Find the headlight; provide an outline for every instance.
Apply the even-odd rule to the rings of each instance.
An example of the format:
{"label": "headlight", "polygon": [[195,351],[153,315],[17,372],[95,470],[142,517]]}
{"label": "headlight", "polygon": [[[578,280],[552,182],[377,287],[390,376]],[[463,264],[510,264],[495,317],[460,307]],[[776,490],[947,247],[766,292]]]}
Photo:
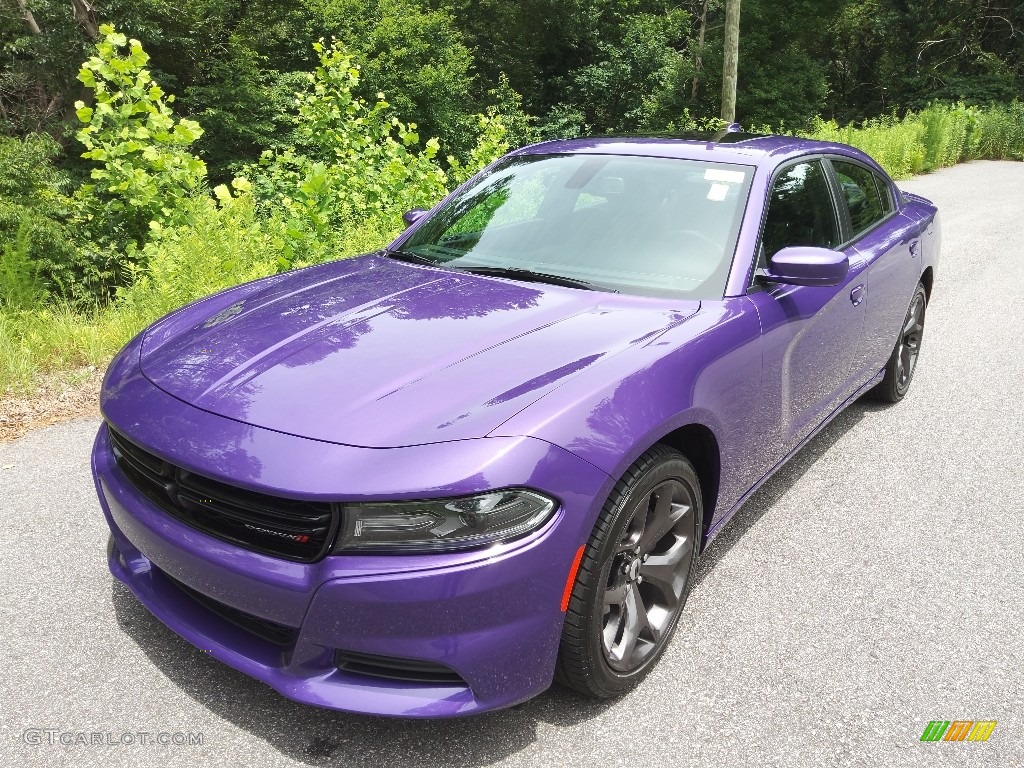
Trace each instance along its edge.
{"label": "headlight", "polygon": [[360,550],[422,552],[442,551],[480,546],[517,538],[537,529],[550,519],[556,507],[555,501],[536,492],[519,489],[510,489],[459,498],[382,504],[346,505],[342,507],[343,526],[341,534],[332,552],[339,553]]}

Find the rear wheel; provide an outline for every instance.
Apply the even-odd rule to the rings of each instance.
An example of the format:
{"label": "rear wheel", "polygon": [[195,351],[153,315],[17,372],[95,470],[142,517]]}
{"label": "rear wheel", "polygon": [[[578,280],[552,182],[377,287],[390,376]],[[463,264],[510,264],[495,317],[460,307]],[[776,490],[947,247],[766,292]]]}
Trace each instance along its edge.
{"label": "rear wheel", "polygon": [[702,523],[702,503],[698,478],[690,462],[679,453],[664,446],[656,446],[638,458],[615,487],[585,548],[569,603],[559,652],[557,680],[582,693],[599,698],[611,697],[639,683],[660,656],[673,633],[690,590]]}
{"label": "rear wheel", "polygon": [[914,294],[891,356],[886,366],[883,380],[871,392],[872,396],[879,401],[894,403],[902,400],[909,388],[916,368],[921,348],[927,304],[927,296],[924,286],[919,283]]}

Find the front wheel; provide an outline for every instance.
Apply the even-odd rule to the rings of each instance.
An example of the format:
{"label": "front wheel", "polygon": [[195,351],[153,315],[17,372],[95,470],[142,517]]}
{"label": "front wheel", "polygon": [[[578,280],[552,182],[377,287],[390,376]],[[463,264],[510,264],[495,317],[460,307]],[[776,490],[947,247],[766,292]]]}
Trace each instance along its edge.
{"label": "front wheel", "polygon": [[659,444],[641,456],[617,484],[602,511],[584,551],[567,610],[558,658],[557,679],[580,693],[604,699],[628,690],[643,678],[663,652],[675,628],[689,592],[699,546],[702,517],[702,502],[698,478],[690,462],[677,452]]}
{"label": "front wheel", "polygon": [[914,294],[891,356],[885,368],[883,380],[871,392],[873,397],[884,402],[894,403],[902,400],[909,388],[918,362],[923,336],[927,299],[927,295],[924,286],[919,283]]}

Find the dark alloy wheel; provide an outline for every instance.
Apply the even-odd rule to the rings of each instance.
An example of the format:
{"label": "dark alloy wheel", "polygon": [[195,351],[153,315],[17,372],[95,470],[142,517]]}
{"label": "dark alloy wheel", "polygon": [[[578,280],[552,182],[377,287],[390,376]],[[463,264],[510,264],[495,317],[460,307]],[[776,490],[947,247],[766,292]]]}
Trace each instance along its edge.
{"label": "dark alloy wheel", "polygon": [[583,693],[601,698],[616,695],[639,682],[664,650],[674,630],[688,595],[700,540],[702,505],[699,482],[692,466],[680,453],[657,445],[639,458],[615,487],[586,546],[569,603],[559,656],[558,680]]}
{"label": "dark alloy wheel", "polygon": [[886,366],[883,380],[872,391],[872,395],[881,401],[894,403],[900,401],[909,389],[920,354],[927,304],[927,295],[923,285],[919,283],[912,298],[907,314],[899,333],[894,349]]}

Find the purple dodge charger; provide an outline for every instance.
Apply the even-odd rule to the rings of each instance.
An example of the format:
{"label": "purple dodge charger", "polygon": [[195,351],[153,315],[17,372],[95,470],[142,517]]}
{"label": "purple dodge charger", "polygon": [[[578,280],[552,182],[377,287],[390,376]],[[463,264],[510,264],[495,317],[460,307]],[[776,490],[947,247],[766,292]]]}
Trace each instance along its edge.
{"label": "purple dodge charger", "polygon": [[544,691],[555,679],[587,695],[608,698],[639,682],[664,651],[686,600],[698,556],[746,498],[836,414],[864,393],[895,403],[907,393],[916,365],[941,242],[935,206],[900,190],[871,158],[845,145],[726,132],[685,138],[610,138],[547,142],[520,149],[495,162],[428,212],[409,211],[406,231],[386,250],[243,284],[174,312],[139,335],[112,361],[102,388],[103,423],[91,455],[97,490],[111,532],[108,567],[156,617],[186,640],[299,702],[355,712],[414,717],[449,717],[508,707]]}

